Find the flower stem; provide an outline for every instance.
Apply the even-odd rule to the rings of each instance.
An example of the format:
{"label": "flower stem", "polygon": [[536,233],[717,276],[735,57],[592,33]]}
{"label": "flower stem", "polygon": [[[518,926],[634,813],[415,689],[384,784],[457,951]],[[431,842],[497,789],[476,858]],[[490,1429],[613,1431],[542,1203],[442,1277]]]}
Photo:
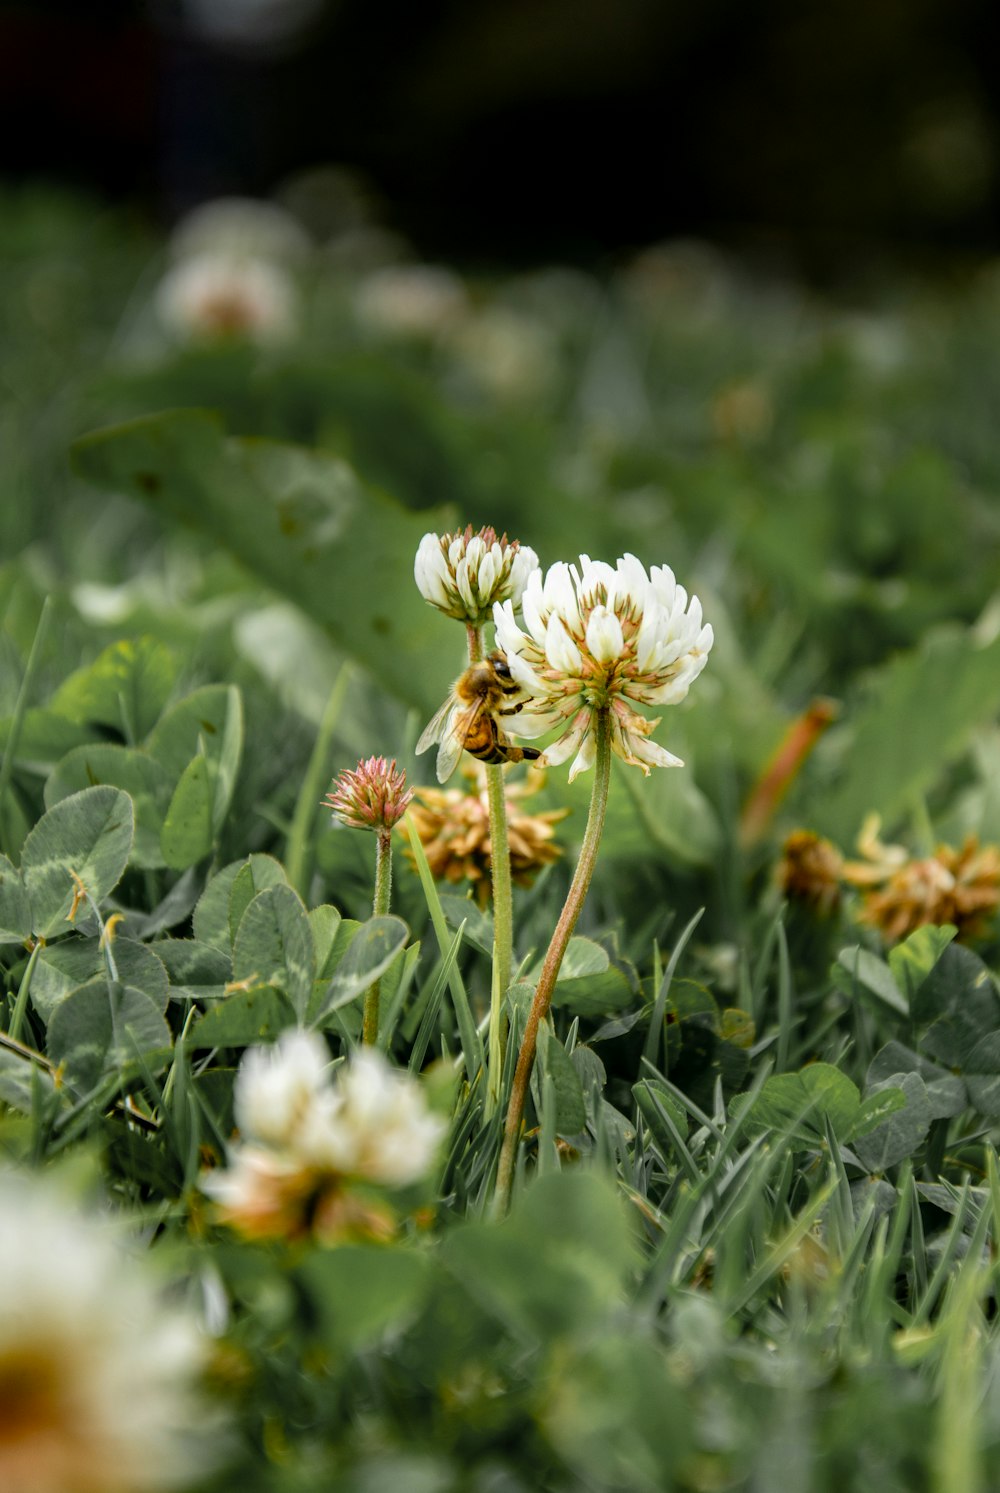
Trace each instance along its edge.
{"label": "flower stem", "polygon": [[[506,1032],[503,1004],[511,978],[513,936],[512,888],[504,786],[502,765],[485,764],[489,814],[494,938],[488,1049],[486,1112],[490,1114],[498,1107]],[[468,645],[470,664],[483,658],[482,630],[474,624],[467,624]]]}
{"label": "flower stem", "polygon": [[[391,830],[383,827],[377,831],[377,850],[375,884],[373,903],[373,917],[388,914],[390,904],[391,882]],[[379,1021],[380,980],[376,980],[365,993],[364,1003],[362,1040],[364,1045],[375,1045],[378,1039]]]}
{"label": "flower stem", "polygon": [[502,1217],[509,1205],[523,1116],[536,1050],[539,1024],[548,1014],[562,960],[583,906],[595,866],[607,808],[611,759],[611,725],[609,709],[602,708],[595,711],[594,726],[596,740],[595,773],[587,825],[574,876],[542,967],[521,1043],[508,1107],[498,1169],[495,1207]]}

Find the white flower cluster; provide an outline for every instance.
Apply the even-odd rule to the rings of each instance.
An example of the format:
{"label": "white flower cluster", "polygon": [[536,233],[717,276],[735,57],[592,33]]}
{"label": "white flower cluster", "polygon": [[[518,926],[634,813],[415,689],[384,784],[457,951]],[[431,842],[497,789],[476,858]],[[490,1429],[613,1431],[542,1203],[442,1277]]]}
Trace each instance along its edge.
{"label": "white flower cluster", "polygon": [[123,1493],[171,1487],[204,1475],[206,1444],[191,1440],[197,1417],[196,1382],[205,1361],[205,1344],[195,1324],[173,1304],[168,1308],[138,1262],[125,1254],[99,1220],[81,1213],[56,1189],[25,1176],[1,1175],[0,1180],[0,1252],[4,1276],[0,1316],[0,1487],[13,1493]]}
{"label": "white flower cluster", "polygon": [[176,230],[170,247],[176,261],[161,280],[155,299],[162,325],[180,340],[217,341],[240,338],[265,344],[284,341],[294,332],[297,322],[297,293],[287,265],[304,257],[309,242],[297,222],[274,205],[239,199],[222,200],[197,209]]}
{"label": "white flower cluster", "polygon": [[658,723],[631,709],[631,702],[656,706],[681,702],[704,666],[714,638],[711,625],[703,625],[701,602],[678,585],[669,566],[654,566],[649,574],[637,558],[628,554],[613,567],[581,555],[579,567],[557,562],[544,575],[537,569],[528,576],[521,600],[524,628],[516,623],[511,600],[500,602],[494,609],[497,643],[505,653],[513,677],[532,698],[517,718],[516,735],[531,738],[561,727],[564,735],[544,752],[544,762],[557,765],[576,753],[569,779],[593,765],[596,747],[594,720],[597,709],[610,709],[613,751],[627,763],[638,765],[647,775],[651,766],[681,765],[679,759],[647,738]]}
{"label": "white flower cluster", "polygon": [[232,1149],[229,1169],[206,1173],[201,1188],[221,1205],[225,1219],[257,1233],[293,1233],[298,1207],[305,1196],[329,1184],[356,1181],[393,1189],[422,1180],[433,1167],[447,1124],[442,1117],[429,1111],[419,1082],[371,1049],[358,1050],[344,1067],[331,1074],[326,1046],[317,1034],[292,1029],[272,1046],[249,1049],[241,1063],[234,1090],[235,1115],[243,1140]]}
{"label": "white flower cluster", "polygon": [[416,584],[426,600],[447,615],[473,625],[480,625],[489,618],[495,604],[503,602],[518,605],[529,576],[538,569],[538,558],[533,550],[497,534],[492,528],[485,528],[475,533],[469,525],[466,530],[442,535],[424,534],[417,551],[414,569]]}

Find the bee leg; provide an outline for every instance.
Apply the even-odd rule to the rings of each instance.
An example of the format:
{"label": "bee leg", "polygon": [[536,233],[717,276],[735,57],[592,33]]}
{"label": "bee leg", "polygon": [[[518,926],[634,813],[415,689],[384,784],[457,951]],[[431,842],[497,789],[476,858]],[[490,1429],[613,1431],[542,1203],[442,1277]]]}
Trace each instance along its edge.
{"label": "bee leg", "polygon": [[524,708],[526,702],[523,701],[507,708],[501,709],[496,712],[498,715],[505,716],[513,715],[521,712]]}

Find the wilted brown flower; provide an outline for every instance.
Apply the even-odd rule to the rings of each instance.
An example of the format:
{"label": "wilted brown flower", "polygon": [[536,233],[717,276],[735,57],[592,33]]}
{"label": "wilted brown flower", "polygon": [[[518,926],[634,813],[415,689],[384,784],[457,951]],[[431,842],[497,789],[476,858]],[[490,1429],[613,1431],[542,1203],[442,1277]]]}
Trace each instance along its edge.
{"label": "wilted brown flower", "polygon": [[777,868],[777,879],[783,893],[790,899],[806,903],[822,916],[828,916],[837,905],[840,895],[840,882],[844,863],[842,855],[830,841],[810,831],[799,829],[790,833],[784,844],[782,859]]}
{"label": "wilted brown flower", "polygon": [[[995,845],[980,846],[977,837],[969,836],[959,850],[942,844],[930,857],[905,861],[878,884],[864,886],[861,920],[878,928],[888,941],[897,942],[925,924],[954,924],[961,939],[980,936],[1000,905],[1000,851]],[[845,866],[845,878],[864,885],[865,866]]]}
{"label": "wilted brown flower", "polygon": [[[491,878],[491,850],[488,797],[482,768],[466,775],[470,787],[445,789],[429,788],[417,789],[410,816],[423,845],[434,878],[451,882],[472,881],[478,903],[485,906],[489,901]],[[528,886],[539,869],[559,858],[563,849],[555,843],[553,826],[570,811],[566,809],[529,814],[520,806],[536,789],[538,774],[534,774],[535,782],[504,783],[512,877],[518,885]]]}
{"label": "wilted brown flower", "polygon": [[405,772],[396,770],[395,758],[390,762],[380,756],[359,761],[356,770],[345,770],[336,778],[323,802],[332,810],[335,818],[347,826],[376,831],[391,830],[403,815],[412,797],[412,791],[406,791]]}

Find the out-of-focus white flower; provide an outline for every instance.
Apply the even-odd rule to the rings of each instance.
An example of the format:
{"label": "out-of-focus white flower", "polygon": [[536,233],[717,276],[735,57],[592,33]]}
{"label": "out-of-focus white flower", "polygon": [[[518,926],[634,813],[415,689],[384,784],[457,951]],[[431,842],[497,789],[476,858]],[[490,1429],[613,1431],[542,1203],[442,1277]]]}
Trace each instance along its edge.
{"label": "out-of-focus white flower", "polygon": [[518,626],[509,600],[495,606],[496,638],[519,685],[534,697],[518,717],[517,735],[532,738],[561,727],[564,735],[544,752],[544,762],[557,765],[576,752],[569,779],[593,765],[596,748],[595,711],[610,709],[613,752],[648,775],[650,767],[681,765],[680,760],[647,738],[658,723],[632,710],[632,702],[654,706],[681,702],[703,667],[714,640],[711,625],[703,625],[701,603],[678,585],[669,566],[653,567],[649,575],[639,560],[628,554],[613,567],[581,555],[579,568],[559,562],[544,575],[538,569],[529,575],[521,600],[525,629]]}
{"label": "out-of-focus white flower", "polygon": [[286,210],[275,203],[254,198],[228,197],[204,203],[185,216],[172,231],[169,248],[173,258],[180,259],[205,254],[222,254],[279,263],[294,263],[306,258],[310,248],[310,239],[300,222]]}
{"label": "out-of-focus white flower", "polygon": [[169,332],[182,339],[205,340],[246,339],[263,343],[280,342],[292,334],[296,321],[296,292],[285,270],[266,260],[232,253],[205,252],[182,260],[166,273],[158,288],[156,300],[160,318]]}
{"label": "out-of-focus white flower", "polygon": [[3,1291],[0,1300],[0,1488],[15,1493],[127,1493],[177,1486],[205,1473],[205,1444],[196,1445],[191,1435],[197,1418],[196,1381],[205,1359],[203,1340],[193,1322],[172,1303],[169,1311],[138,1262],[125,1254],[98,1220],[78,1212],[62,1194],[26,1176],[0,1175],[0,1258],[3,1262]]}
{"label": "out-of-focus white flower", "polygon": [[533,550],[503,536],[498,538],[494,529],[488,527],[474,533],[470,525],[463,531],[441,535],[425,534],[418,547],[414,568],[416,584],[426,600],[450,617],[478,626],[488,619],[495,604],[509,601],[512,607],[518,605],[530,574],[538,569],[538,558]]}
{"label": "out-of-focus white flower", "polygon": [[368,1048],[357,1050],[323,1099],[303,1144],[313,1161],[343,1175],[389,1187],[401,1187],[421,1180],[431,1169],[447,1127],[446,1121],[428,1108],[420,1083],[405,1071],[393,1068],[379,1053]]}
{"label": "out-of-focus white flower", "polygon": [[555,350],[552,337],[546,328],[522,313],[500,306],[482,310],[458,323],[450,344],[473,377],[490,393],[500,398],[536,396],[548,386],[555,372]]}
{"label": "out-of-focus white flower", "polygon": [[273,1046],[251,1048],[244,1054],[234,1087],[234,1111],[237,1124],[244,1137],[254,1139],[276,1149],[294,1151],[301,1132],[322,1091],[329,1086],[329,1054],[324,1042],[317,1034],[293,1028],[284,1033]]}
{"label": "out-of-focus white flower", "polygon": [[467,295],[460,277],[441,267],[422,265],[384,266],[365,277],[356,293],[355,306],[358,317],[368,328],[382,334],[406,337],[434,337],[451,328],[467,312]]}
{"label": "out-of-focus white flower", "polygon": [[393,1068],[380,1053],[366,1048],[355,1053],[346,1065],[330,1073],[325,1045],[318,1035],[298,1031],[285,1034],[273,1048],[255,1048],[246,1052],[236,1079],[235,1112],[245,1139],[230,1148],[229,1166],[203,1174],[201,1189],[217,1203],[219,1219],[251,1238],[294,1238],[311,1230],[324,1238],[388,1236],[394,1227],[392,1209],[364,1197],[364,1187],[399,1188],[424,1179],[433,1167],[448,1124],[428,1107],[421,1084],[407,1072]]}

